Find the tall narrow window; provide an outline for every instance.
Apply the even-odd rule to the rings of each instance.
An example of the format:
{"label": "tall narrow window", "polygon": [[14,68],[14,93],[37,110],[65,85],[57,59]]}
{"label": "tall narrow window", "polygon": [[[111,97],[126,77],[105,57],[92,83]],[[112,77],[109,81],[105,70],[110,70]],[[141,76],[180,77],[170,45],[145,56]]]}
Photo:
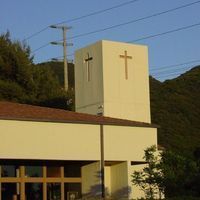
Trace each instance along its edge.
{"label": "tall narrow window", "polygon": [[61,184],[59,183],[48,183],[47,186],[47,200],[61,200]]}

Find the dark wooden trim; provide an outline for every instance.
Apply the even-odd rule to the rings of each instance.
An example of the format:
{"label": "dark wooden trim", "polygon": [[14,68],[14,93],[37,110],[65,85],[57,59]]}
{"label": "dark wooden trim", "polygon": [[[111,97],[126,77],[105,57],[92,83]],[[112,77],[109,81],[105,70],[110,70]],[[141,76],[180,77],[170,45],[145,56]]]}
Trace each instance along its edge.
{"label": "dark wooden trim", "polygon": [[1,115],[0,120],[5,120],[22,121],[39,122],[59,123],[65,123],[78,124],[82,124],[99,125],[103,125],[120,126],[135,127],[152,128],[160,128],[160,126],[153,124],[146,123],[140,122],[121,122],[103,122],[87,121],[83,121],[73,120],[75,121],[69,120],[59,120],[53,119],[55,120],[49,119],[44,119],[36,118],[38,119],[32,118],[20,118],[6,117],[2,117]]}

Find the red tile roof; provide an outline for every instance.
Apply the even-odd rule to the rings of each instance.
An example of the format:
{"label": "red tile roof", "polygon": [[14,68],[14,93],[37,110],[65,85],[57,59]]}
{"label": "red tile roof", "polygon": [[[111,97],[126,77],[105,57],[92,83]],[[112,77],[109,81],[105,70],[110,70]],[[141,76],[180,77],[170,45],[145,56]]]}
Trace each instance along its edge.
{"label": "red tile roof", "polygon": [[35,106],[24,104],[15,103],[3,101],[0,101],[0,119],[9,120],[35,121],[50,122],[72,123],[93,124],[115,125],[124,126],[148,127],[155,127],[157,128],[158,126],[147,123],[133,121],[127,120],[108,117],[99,116],[87,114],[73,112],[60,109],[49,108],[45,107]]}

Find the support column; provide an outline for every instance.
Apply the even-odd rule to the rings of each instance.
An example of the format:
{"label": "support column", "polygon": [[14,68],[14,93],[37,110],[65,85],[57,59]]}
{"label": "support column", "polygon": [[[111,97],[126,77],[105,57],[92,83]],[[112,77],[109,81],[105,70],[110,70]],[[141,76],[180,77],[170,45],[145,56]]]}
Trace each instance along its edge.
{"label": "support column", "polygon": [[47,200],[47,182],[46,184],[47,171],[46,166],[43,166],[43,200]]}
{"label": "support column", "polygon": [[[0,200],[2,200],[2,183],[0,181]],[[0,179],[1,177],[1,172],[2,168],[0,164]]]}
{"label": "support column", "polygon": [[[22,166],[21,165],[20,170],[21,181],[20,186],[20,200],[25,200],[25,180],[24,182],[25,174],[25,168],[26,167]],[[15,184],[20,184],[18,183],[17,183]]]}
{"label": "support column", "polygon": [[61,200],[65,200],[65,195],[64,182],[64,168],[62,165],[61,170]]}
{"label": "support column", "polygon": [[105,164],[104,157],[104,137],[103,126],[101,123],[100,128],[100,137],[101,153],[101,163],[100,161],[101,165],[101,183],[102,199],[106,198],[105,197],[105,172],[104,168]]}

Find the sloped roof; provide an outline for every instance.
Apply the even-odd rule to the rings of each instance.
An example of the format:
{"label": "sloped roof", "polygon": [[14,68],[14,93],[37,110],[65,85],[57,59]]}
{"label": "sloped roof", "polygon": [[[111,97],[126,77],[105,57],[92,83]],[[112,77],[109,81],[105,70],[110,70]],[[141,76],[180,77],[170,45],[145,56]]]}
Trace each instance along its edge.
{"label": "sloped roof", "polygon": [[124,126],[146,127],[148,127],[157,128],[158,126],[152,124],[127,120],[108,117],[99,116],[88,114],[79,113],[75,112],[58,109],[43,107],[16,103],[4,101],[0,101],[0,119],[9,120],[33,121],[48,122],[72,123],[93,124],[113,125]]}

